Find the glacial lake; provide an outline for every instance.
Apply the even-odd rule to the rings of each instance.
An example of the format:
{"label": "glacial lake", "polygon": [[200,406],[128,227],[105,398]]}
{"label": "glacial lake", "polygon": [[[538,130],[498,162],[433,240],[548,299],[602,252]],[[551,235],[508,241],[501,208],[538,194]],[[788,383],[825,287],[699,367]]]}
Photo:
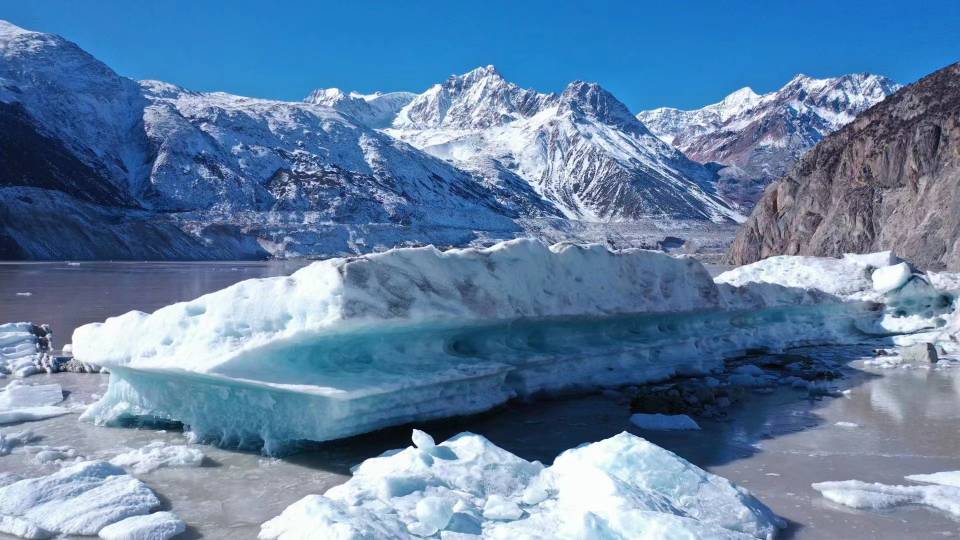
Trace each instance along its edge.
{"label": "glacial lake", "polygon": [[[771,393],[752,393],[723,420],[701,420],[702,432],[647,432],[630,426],[628,397],[613,392],[509,404],[484,414],[417,425],[441,440],[461,431],[476,432],[520,456],[549,463],[562,450],[627,430],[642,436],[750,490],[790,524],[784,538],[948,538],[960,535],[960,524],[943,513],[923,507],[904,507],[882,512],[854,510],[831,503],[810,487],[811,482],[851,479],[905,485],[904,475],[960,469],[960,365],[947,369],[880,369],[864,366],[870,347],[828,347],[804,350],[805,354],[830,356],[850,364],[838,386],[849,391],[841,396],[812,398],[805,392],[782,387]],[[316,446],[309,451],[281,459],[201,445],[207,459],[200,469],[163,469],[140,476],[191,527],[183,538],[256,538],[260,523],[279,514],[288,505],[307,494],[320,493],[348,478],[350,466],[384,451],[410,445],[410,425]],[[74,327],[135,309],[150,311],[175,301],[187,300],[244,279],[287,274],[306,263],[300,261],[165,263],[0,263],[0,320],[51,323],[57,348],[68,341]],[[182,444],[185,436],[176,430],[99,427],[79,422],[73,414],[43,421],[3,427],[3,431],[29,429],[43,438],[35,444],[75,447],[82,456],[106,458],[157,439]],[[69,392],[68,403],[90,403],[106,389],[107,375],[57,374],[27,378],[33,384],[56,382]],[[28,454],[16,453],[0,458],[0,471],[26,476],[50,474],[57,466],[36,464]],[[858,427],[837,426],[837,422],[855,423]]]}

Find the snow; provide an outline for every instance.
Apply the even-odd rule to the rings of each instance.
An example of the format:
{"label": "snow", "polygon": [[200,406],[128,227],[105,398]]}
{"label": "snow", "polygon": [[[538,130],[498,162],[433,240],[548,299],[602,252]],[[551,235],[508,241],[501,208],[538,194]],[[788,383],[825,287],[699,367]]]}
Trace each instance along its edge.
{"label": "snow", "polygon": [[700,430],[700,426],[693,419],[686,415],[645,414],[639,413],[631,415],[630,422],[641,429],[652,430]]}
{"label": "snow", "polygon": [[95,535],[106,526],[131,516],[145,514],[161,503],[148,487],[119,468],[102,461],[89,461],[65,467],[47,476],[22,480],[0,488],[0,531],[28,538],[46,538],[58,535]]}
{"label": "snow", "polygon": [[[713,280],[699,261],[640,250],[612,252],[601,246],[549,245],[518,239],[483,249],[404,248],[355,258],[319,261],[287,277],[249,280],[196,299],[164,307],[151,314],[134,312],[76,329],[72,341],[76,360],[106,366],[111,372],[109,390],[81,418],[104,424],[139,415],[183,422],[199,440],[279,451],[294,441],[336,439],[393,425],[486,410],[515,397],[567,389],[642,383],[684,373],[702,373],[722,366],[723,359],[760,346],[775,350],[790,346],[846,342],[931,327],[953,314],[951,305],[932,309],[927,301],[940,295],[923,279],[913,279],[889,298],[873,291],[866,267],[842,259],[776,258],[728,272]],[[759,385],[769,384],[763,373],[741,373]],[[883,310],[863,300],[892,303]]]}
{"label": "snow", "polygon": [[63,392],[59,384],[39,385],[30,385],[15,379],[0,391],[0,425],[43,419],[70,413],[70,409],[54,405],[63,401]]}
{"label": "snow", "polygon": [[354,468],[351,480],[320,495],[310,495],[289,506],[280,515],[261,525],[260,539],[318,538],[410,538],[426,536],[447,538],[536,539],[573,538],[659,538],[667,531],[677,537],[745,538],[772,538],[782,521],[746,491],[628,432],[562,453],[550,468],[518,457],[495,446],[484,437],[464,432],[428,450],[411,447],[370,459]]}
{"label": "snow", "polygon": [[99,531],[99,537],[105,540],[166,540],[186,531],[186,525],[181,519],[171,512],[157,512],[152,514],[133,516],[107,526]]}
{"label": "snow", "polygon": [[170,445],[160,441],[155,441],[141,448],[117,455],[108,461],[112,464],[127,469],[136,474],[145,474],[161,468],[178,467],[200,467],[205,455],[198,449],[183,445]]}

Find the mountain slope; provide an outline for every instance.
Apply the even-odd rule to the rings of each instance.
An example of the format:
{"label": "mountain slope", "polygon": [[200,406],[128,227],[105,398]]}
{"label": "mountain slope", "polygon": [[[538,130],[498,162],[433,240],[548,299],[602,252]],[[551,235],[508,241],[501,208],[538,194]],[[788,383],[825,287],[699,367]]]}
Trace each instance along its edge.
{"label": "mountain slope", "polygon": [[[60,217],[41,213],[3,239],[5,251],[24,258],[75,256],[50,247],[72,245],[69,238],[43,244],[42,230],[57,231],[90,248],[77,253],[104,253],[93,249],[109,226],[128,233],[123,242],[101,241],[117,250],[111,258],[138,258],[163,252],[162,246],[134,250],[136,226],[123,227],[131,219],[164,229],[156,238],[179,238],[169,249],[179,257],[250,257],[289,249],[276,241],[298,233],[328,231],[292,251],[299,254],[325,254],[364,250],[364,243],[345,228],[338,228],[334,239],[328,229],[331,225],[382,226],[386,242],[412,243],[443,238],[443,234],[422,235],[424,230],[456,230],[448,236],[460,244],[480,232],[511,236],[520,231],[516,218],[557,214],[534,193],[510,189],[457,168],[368,127],[355,118],[324,105],[261,100],[220,93],[197,93],[157,81],[137,82],[121,77],[68,40],[0,23],[0,153],[0,220],[13,231],[13,216],[24,216],[23,190],[45,190],[61,210],[76,202],[77,230],[72,232],[50,223]],[[363,100],[384,115],[404,102],[403,96]]]}
{"label": "mountain slope", "polygon": [[786,173],[797,160],[825,136],[850,122],[859,114],[901,87],[885,77],[867,74],[854,74],[830,79],[814,79],[800,74],[779,90],[760,96],[749,88],[738,90],[720,102],[697,110],[687,111],[665,108],[642,112],[637,115],[654,133],[683,151],[688,157],[702,163],[716,162],[724,165],[718,187],[722,193],[746,205],[755,202],[767,184]]}
{"label": "mountain slope", "polygon": [[891,249],[922,267],[960,269],[960,77],[960,64],[954,64],[907,86],[822,141],[796,164],[787,176],[767,189],[749,221],[740,230],[727,258],[736,265],[779,254],[838,255],[845,252],[864,252]]}
{"label": "mountain slope", "polygon": [[569,218],[591,221],[672,220],[707,220],[719,222],[741,219],[735,208],[714,192],[711,172],[657,138],[629,113],[626,107],[598,85],[578,81],[570,84],[561,95],[538,93],[506,81],[496,69],[490,66],[453,77],[417,97],[399,112],[391,127],[384,132],[472,171],[477,160],[496,163],[528,182],[540,195],[558,207]]}

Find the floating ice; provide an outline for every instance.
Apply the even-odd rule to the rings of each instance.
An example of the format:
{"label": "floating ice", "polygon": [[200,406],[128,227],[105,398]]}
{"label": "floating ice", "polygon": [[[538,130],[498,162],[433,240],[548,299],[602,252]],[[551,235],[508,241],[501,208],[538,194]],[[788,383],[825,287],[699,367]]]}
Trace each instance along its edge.
{"label": "floating ice", "polygon": [[202,463],[204,454],[198,449],[183,445],[169,445],[162,441],[155,441],[139,449],[120,454],[109,460],[111,464],[125,468],[137,474],[145,474],[161,468],[178,467],[199,467]]}
{"label": "floating ice", "polygon": [[924,505],[944,511],[960,518],[960,488],[952,485],[927,485],[923,486],[891,485],[876,483],[869,483],[856,480],[813,483],[812,488],[818,491],[826,498],[836,503],[854,508],[880,510],[909,504]]}
{"label": "floating ice", "polygon": [[630,422],[640,428],[650,430],[701,430],[700,426],[693,419],[686,415],[645,414],[639,413],[631,415]]}
{"label": "floating ice", "polygon": [[0,532],[28,538],[46,538],[59,535],[95,535],[106,526],[131,516],[145,514],[161,503],[148,487],[119,468],[103,461],[89,461],[66,467],[48,476],[22,480],[0,488]]}
{"label": "floating ice", "polygon": [[878,268],[872,272],[872,284],[874,291],[884,294],[895,290],[905,285],[912,275],[912,271],[908,263],[902,263]]}
{"label": "floating ice", "polygon": [[916,482],[942,485],[949,486],[960,487],[960,471],[946,471],[944,472],[940,472],[928,474],[920,474],[905,476],[906,479]]}
{"label": "floating ice", "polygon": [[838,427],[849,428],[856,428],[860,427],[859,424],[853,422],[845,421],[839,421],[834,424]]}
{"label": "floating ice", "polygon": [[60,384],[38,385],[31,385],[15,380],[10,383],[0,391],[0,425],[37,420],[68,414],[70,409],[53,405],[63,401],[63,393]]}
{"label": "floating ice", "polygon": [[133,516],[107,526],[99,531],[100,538],[107,540],[166,540],[184,532],[187,525],[177,516],[170,512],[157,512],[152,514]]}
{"label": "floating ice", "polygon": [[527,461],[497,447],[481,436],[463,433],[427,450],[411,447],[367,460],[354,469],[352,479],[321,494],[304,497],[261,526],[260,539],[331,538],[401,539],[417,537],[519,539],[646,538],[650,537],[703,538],[772,538],[781,522],[769,509],[740,487],[698,468],[670,452],[628,433],[563,452],[550,467]]}
{"label": "floating ice", "polygon": [[[328,440],[413,421],[483,411],[514,397],[571,388],[643,383],[683,373],[702,373],[720,367],[724,358],[760,346],[774,350],[789,346],[856,341],[868,334],[888,335],[887,312],[870,303],[884,299],[872,290],[867,263],[844,259],[774,258],[720,275],[716,284],[698,261],[639,250],[612,252],[601,246],[554,245],[519,239],[484,249],[437,250],[431,247],[392,250],[383,253],[314,263],[287,277],[249,280],[194,300],[162,308],[151,314],[134,312],[76,329],[72,341],[75,358],[111,369],[110,389],[82,417],[102,423],[136,415],[182,422],[200,439],[250,447],[265,444],[269,453],[297,440]],[[949,303],[922,321],[898,317],[901,331],[951,311]],[[904,285],[897,295],[933,290],[924,282],[926,289]],[[913,304],[896,308],[910,314]]]}
{"label": "floating ice", "polygon": [[23,431],[21,432],[8,432],[6,433],[0,432],[0,457],[11,453],[15,447],[23,446],[39,438],[30,431]]}

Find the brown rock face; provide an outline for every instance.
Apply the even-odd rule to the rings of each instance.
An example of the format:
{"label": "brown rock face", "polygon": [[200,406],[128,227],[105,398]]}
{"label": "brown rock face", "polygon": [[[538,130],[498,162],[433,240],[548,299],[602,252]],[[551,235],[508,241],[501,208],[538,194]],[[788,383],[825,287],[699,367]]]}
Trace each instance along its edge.
{"label": "brown rock face", "polygon": [[800,160],[785,177],[768,187],[749,219],[739,231],[726,259],[733,264],[747,264],[776,254],[834,256],[847,252],[890,250],[923,268],[960,270],[960,78],[960,64],[953,64],[906,87],[859,116],[855,121],[823,140]]}

